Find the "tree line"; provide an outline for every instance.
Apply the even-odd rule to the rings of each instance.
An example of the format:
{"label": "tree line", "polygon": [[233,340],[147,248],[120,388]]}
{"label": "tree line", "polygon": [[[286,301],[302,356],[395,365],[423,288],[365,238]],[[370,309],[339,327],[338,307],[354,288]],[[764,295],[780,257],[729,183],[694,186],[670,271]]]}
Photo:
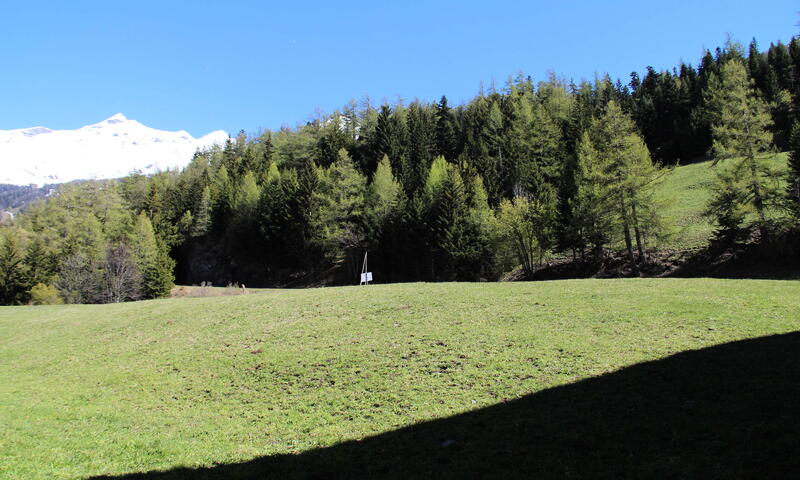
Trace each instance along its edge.
{"label": "tree line", "polygon": [[[754,40],[747,50],[733,42],[703,55],[697,67],[684,63],[670,71],[633,73],[627,85],[604,76],[575,84],[553,76],[537,83],[523,74],[508,79],[501,90],[493,85],[465,104],[452,107],[444,96],[438,102],[404,101],[374,105],[369,97],[295,127],[249,135],[241,132],[223,146],[197,152],[187,168],[148,176],[133,174],[116,182],[88,182],[64,187],[51,198],[29,207],[5,233],[0,258],[3,303],[37,302],[44,293],[73,302],[117,301],[166,295],[173,282],[291,286],[328,282],[352,283],[360,269],[359,260],[368,250],[376,279],[384,281],[492,280],[517,267],[529,277],[553,254],[600,265],[609,250],[621,250],[635,275],[667,230],[654,191],[668,167],[710,154],[721,165],[707,214],[718,222],[718,241],[739,242],[755,231],[763,242],[795,226],[800,212],[800,128],[796,122],[800,95],[800,40],[794,38],[788,46],[778,42],[762,53]],[[788,178],[770,170],[764,159],[777,149],[790,150]]]}

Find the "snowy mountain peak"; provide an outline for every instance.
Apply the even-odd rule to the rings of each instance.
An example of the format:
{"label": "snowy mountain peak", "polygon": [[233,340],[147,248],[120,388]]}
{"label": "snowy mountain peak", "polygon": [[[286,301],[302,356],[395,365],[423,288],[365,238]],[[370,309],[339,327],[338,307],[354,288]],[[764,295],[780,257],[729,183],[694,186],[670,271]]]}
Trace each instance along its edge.
{"label": "snowy mountain peak", "polygon": [[118,113],[101,122],[101,123],[110,124],[115,124],[122,123],[128,120],[123,114],[119,113]]}
{"label": "snowy mountain peak", "polygon": [[41,126],[12,130],[0,130],[0,182],[20,185],[58,183],[81,179],[101,179],[122,177],[135,170],[139,170],[146,174],[171,168],[181,168],[187,165],[196,151],[216,145],[223,145],[228,137],[226,132],[218,130],[196,139],[184,130],[178,131],[164,131],[151,128],[118,113],[102,121],[74,130],[53,130]]}

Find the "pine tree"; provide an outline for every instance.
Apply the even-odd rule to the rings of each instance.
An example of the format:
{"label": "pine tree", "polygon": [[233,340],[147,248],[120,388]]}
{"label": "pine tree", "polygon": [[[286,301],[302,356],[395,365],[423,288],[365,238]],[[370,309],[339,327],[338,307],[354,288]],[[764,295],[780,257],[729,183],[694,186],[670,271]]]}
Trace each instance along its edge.
{"label": "pine tree", "polygon": [[401,187],[399,183],[394,176],[391,167],[388,157],[384,155],[375,172],[370,187],[371,194],[374,199],[374,209],[379,218],[384,218],[395,204],[397,200]]}

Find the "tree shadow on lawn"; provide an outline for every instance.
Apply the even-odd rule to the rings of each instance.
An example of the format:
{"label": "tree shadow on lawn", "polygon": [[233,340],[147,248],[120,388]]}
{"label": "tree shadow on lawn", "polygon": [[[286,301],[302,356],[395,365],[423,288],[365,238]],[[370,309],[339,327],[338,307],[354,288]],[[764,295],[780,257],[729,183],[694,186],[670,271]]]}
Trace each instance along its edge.
{"label": "tree shadow on lawn", "polygon": [[625,368],[616,372],[531,394],[521,399],[369,437],[295,455],[268,456],[241,463],[199,468],[181,467],[166,471],[93,478],[121,480],[295,478],[331,479],[370,478],[796,478],[800,473],[800,331],[715,346]]}

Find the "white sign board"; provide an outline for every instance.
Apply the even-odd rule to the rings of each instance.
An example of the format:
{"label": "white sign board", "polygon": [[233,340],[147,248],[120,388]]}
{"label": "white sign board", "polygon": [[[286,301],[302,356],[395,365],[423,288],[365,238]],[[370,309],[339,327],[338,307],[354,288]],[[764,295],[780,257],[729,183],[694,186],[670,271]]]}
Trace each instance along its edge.
{"label": "white sign board", "polygon": [[366,273],[361,273],[361,283],[367,283],[373,280],[372,272],[364,272]]}

